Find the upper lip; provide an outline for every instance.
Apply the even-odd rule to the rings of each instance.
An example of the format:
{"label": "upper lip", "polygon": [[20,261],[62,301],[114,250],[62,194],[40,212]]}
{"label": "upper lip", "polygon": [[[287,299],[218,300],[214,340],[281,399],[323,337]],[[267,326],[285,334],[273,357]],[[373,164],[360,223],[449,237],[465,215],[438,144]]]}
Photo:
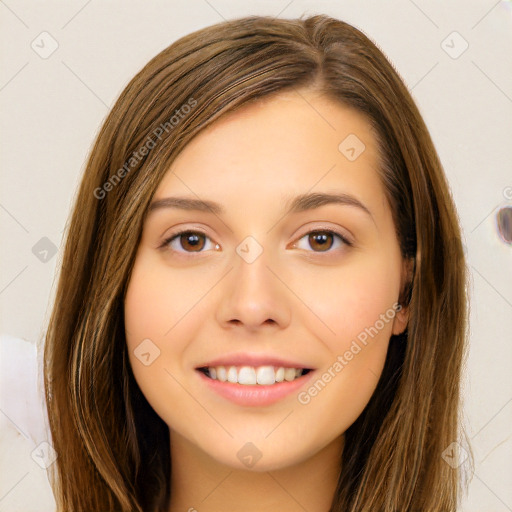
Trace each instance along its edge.
{"label": "upper lip", "polygon": [[223,366],[253,366],[251,367],[268,366],[283,367],[303,369],[313,369],[312,367],[299,362],[295,360],[287,359],[278,356],[262,354],[240,353],[233,353],[235,354],[224,355],[206,362],[197,366],[196,368],[214,367]]}

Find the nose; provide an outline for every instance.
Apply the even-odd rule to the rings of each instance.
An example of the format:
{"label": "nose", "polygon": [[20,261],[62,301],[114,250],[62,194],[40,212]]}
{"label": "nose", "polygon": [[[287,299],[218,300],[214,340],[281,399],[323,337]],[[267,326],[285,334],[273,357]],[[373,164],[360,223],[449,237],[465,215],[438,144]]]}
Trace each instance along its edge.
{"label": "nose", "polygon": [[263,328],[282,329],[286,328],[291,320],[291,313],[290,294],[285,285],[275,274],[280,274],[273,268],[269,267],[265,251],[254,261],[249,263],[242,258],[235,254],[233,261],[234,266],[225,278],[224,286],[220,289],[220,299],[216,314],[218,323],[224,328],[231,329],[235,327],[249,331],[256,331]]}

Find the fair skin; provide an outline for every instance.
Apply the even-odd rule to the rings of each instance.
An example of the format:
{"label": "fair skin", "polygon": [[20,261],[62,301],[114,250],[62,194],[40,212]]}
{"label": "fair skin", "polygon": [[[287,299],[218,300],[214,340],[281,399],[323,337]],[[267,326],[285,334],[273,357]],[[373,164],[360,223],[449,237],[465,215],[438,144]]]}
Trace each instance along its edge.
{"label": "fair skin", "polygon": [[[368,123],[359,113],[306,89],[287,92],[247,106],[220,119],[196,136],[178,156],[156,190],[153,201],[177,196],[218,202],[224,212],[199,211],[165,207],[153,209],[147,216],[125,300],[125,323],[131,364],[136,381],[154,410],[169,425],[172,457],[171,512],[194,510],[201,512],[224,510],[251,512],[266,510],[324,512],[329,509],[337,481],[345,431],[360,415],[374,391],[383,368],[390,336],[405,330],[408,312],[404,307],[389,320],[378,322],[397,302],[406,275],[391,214],[377,170],[377,143]],[[197,367],[202,363],[233,353],[269,355],[296,362],[313,371],[301,378],[305,384],[270,405],[240,405],[212,390]],[[349,194],[368,209],[348,204],[331,203],[303,211],[289,212],[286,207],[290,198],[307,193]],[[364,142],[365,150],[352,161],[337,147],[351,133]],[[236,250],[248,235],[255,239],[263,251],[250,263]],[[149,352],[161,351],[151,364],[142,364],[134,352],[143,340],[150,338]],[[359,351],[348,353],[357,337],[372,325],[378,330]],[[174,238],[165,248],[158,248],[179,229],[195,232]],[[260,456],[254,465],[248,466],[239,452]],[[325,382],[319,391],[307,392],[320,378]],[[334,234],[339,233],[353,245],[347,245]],[[307,234],[320,230],[320,237]]]}

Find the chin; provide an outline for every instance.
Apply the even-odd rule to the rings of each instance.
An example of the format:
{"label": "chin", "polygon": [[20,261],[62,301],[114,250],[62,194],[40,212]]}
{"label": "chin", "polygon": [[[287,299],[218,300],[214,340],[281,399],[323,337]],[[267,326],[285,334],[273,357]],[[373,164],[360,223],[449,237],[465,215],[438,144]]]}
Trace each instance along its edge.
{"label": "chin", "polygon": [[265,440],[263,436],[261,440],[253,437],[253,441],[242,441],[238,438],[217,446],[218,451],[213,452],[205,450],[208,455],[222,465],[238,470],[244,470],[259,473],[278,470],[287,468],[299,463],[311,456],[316,452],[313,446],[308,450],[306,446],[298,448],[296,443],[290,443],[290,445],[277,438],[273,441]]}

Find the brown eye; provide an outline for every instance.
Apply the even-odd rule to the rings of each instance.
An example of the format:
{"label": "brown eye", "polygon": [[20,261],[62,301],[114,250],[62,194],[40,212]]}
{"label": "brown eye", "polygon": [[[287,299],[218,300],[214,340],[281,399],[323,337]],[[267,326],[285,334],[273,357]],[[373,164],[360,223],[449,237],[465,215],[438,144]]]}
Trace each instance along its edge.
{"label": "brown eye", "polygon": [[[353,245],[349,240],[339,233],[329,230],[315,230],[317,231],[312,231],[300,238],[296,245],[298,248],[319,253],[327,252],[331,253],[335,252],[334,249],[339,248],[343,248],[343,246],[351,246]],[[304,239],[306,247],[300,245]]]}
{"label": "brown eye", "polygon": [[204,241],[204,235],[199,234],[191,232],[186,232],[188,233],[181,234],[179,238],[182,247],[186,250],[201,251],[205,244]]}
{"label": "brown eye", "polygon": [[314,250],[318,250],[322,252],[328,250],[332,247],[333,243],[333,233],[327,232],[313,232],[309,234],[308,241],[310,245]]}
{"label": "brown eye", "polygon": [[181,253],[202,253],[209,249],[216,248],[210,238],[202,232],[188,230],[190,231],[183,231],[173,234],[163,242],[161,248],[166,249],[172,252]]}

